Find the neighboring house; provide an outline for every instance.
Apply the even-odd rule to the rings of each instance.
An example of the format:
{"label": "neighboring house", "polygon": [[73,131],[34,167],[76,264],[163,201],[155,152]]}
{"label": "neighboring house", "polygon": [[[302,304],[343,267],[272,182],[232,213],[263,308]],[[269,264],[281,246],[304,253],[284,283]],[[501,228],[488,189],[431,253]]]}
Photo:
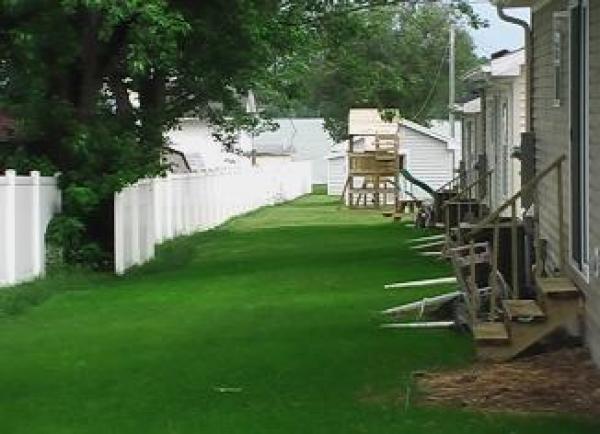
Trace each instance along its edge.
{"label": "neighboring house", "polygon": [[492,209],[496,208],[521,188],[521,168],[520,161],[512,156],[515,148],[520,147],[521,135],[526,129],[526,80],[525,51],[521,49],[513,52],[503,51],[493,55],[490,61],[466,74],[464,79],[481,97],[468,102],[462,108],[464,117],[463,152],[467,179],[474,181],[478,175],[479,165],[485,164],[487,170],[492,170],[490,191]]}
{"label": "neighboring house", "polygon": [[[398,134],[400,138],[400,146],[399,151],[402,167],[410,172],[414,177],[427,184],[434,189],[441,187],[453,178],[456,159],[454,143],[450,137],[440,134],[427,127],[405,119],[396,120],[392,122],[383,121],[378,109],[351,109],[349,119],[349,132],[357,139],[363,139],[360,144],[355,144],[355,151],[369,148],[373,143],[375,134]],[[328,189],[333,195],[341,194],[339,178],[346,173],[346,146],[335,146],[333,151],[328,157]],[[428,193],[402,179],[401,184],[402,195],[407,192],[421,199],[427,200],[431,199]],[[346,179],[341,186],[342,190]]]}
{"label": "neighboring house", "polygon": [[485,147],[483,117],[481,113],[481,98],[477,97],[462,104],[457,108],[462,120],[462,138],[461,142],[462,146],[462,160],[464,167],[466,178],[465,180],[467,184],[471,184],[477,180],[479,173],[478,168],[478,164],[480,157],[485,155]]}
{"label": "neighboring house", "polygon": [[327,162],[326,158],[335,143],[324,128],[324,120],[320,118],[282,118],[273,120],[280,126],[276,131],[266,132],[254,138],[254,146],[256,150],[258,163],[262,160],[264,164],[276,164],[278,161],[282,163],[290,160],[295,161],[311,161],[313,177],[313,184],[325,184],[327,180]]}
{"label": "neighboring house", "polygon": [[[456,120],[454,127],[454,135],[453,140],[450,141],[450,148],[454,150],[455,162],[455,169],[459,169],[459,164],[462,159],[462,131],[461,126],[462,124],[460,120]],[[450,122],[446,119],[433,119],[428,122],[428,128],[435,133],[451,138],[452,138],[452,132],[450,126]]]}
{"label": "neighboring house", "polygon": [[[167,137],[170,148],[183,154],[192,172],[207,169],[222,167],[228,167],[234,165],[250,165],[250,159],[239,155],[224,151],[221,143],[213,136],[214,130],[208,123],[197,118],[184,118],[180,120],[179,125],[168,132]],[[248,138],[244,134],[240,132],[238,142],[242,152],[250,153]]]}
{"label": "neighboring house", "polygon": [[[527,52],[531,65],[531,81],[529,100],[531,109],[530,130],[535,142],[535,154],[529,157],[535,164],[535,172],[539,174],[562,154],[568,159],[563,165],[564,184],[562,200],[560,200],[555,176],[547,176],[541,183],[536,201],[539,218],[539,230],[547,245],[546,271],[554,273],[559,269],[569,277],[585,295],[585,337],[596,361],[600,364],[600,226],[591,224],[600,220],[600,113],[600,15],[600,0],[497,0],[493,2],[508,7],[531,7],[532,15],[531,34],[531,49]],[[564,259],[565,265],[561,267],[560,233],[565,241]],[[564,225],[560,226],[557,217],[562,202]]]}

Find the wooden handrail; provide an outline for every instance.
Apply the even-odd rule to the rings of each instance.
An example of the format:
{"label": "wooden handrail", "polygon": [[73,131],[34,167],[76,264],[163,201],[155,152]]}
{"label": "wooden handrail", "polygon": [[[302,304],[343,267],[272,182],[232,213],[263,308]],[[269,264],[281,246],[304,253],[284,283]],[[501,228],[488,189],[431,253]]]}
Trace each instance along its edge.
{"label": "wooden handrail", "polygon": [[441,192],[446,188],[450,186],[455,182],[460,181],[461,175],[461,173],[454,178],[447,182],[437,189],[436,188],[436,193],[440,193]]}
{"label": "wooden handrail", "polygon": [[459,199],[464,198],[464,194],[467,192],[471,192],[472,189],[482,183],[486,180],[492,175],[494,169],[490,169],[492,170],[487,171],[484,175],[479,177],[474,181],[469,184],[461,191],[452,197],[447,202],[451,200],[455,200]]}
{"label": "wooden handrail", "polygon": [[[536,189],[542,180],[556,169],[557,175],[557,194],[559,242],[559,250],[560,270],[564,273],[565,261],[565,243],[563,231],[564,219],[563,212],[563,179],[562,164],[566,159],[566,155],[561,155],[532,179],[521,189],[486,218],[472,228],[470,232],[466,234],[465,241],[473,246],[475,236],[487,227],[493,224],[492,277],[492,296],[490,306],[490,318],[495,317],[496,298],[499,294],[496,279],[497,279],[499,250],[499,231],[500,225],[499,220],[502,214],[509,207],[511,211],[510,223],[511,241],[511,272],[512,298],[519,298],[520,294],[518,269],[519,265],[518,256],[518,231],[517,202],[524,194]],[[539,260],[540,256],[539,230],[535,232],[536,261],[537,273],[541,273]],[[471,261],[474,262],[474,255],[471,251]],[[535,213],[539,213],[538,206]]]}
{"label": "wooden handrail", "polygon": [[[472,238],[483,230],[487,226],[499,218],[504,211],[515,204],[518,199],[522,197],[523,194],[527,193],[537,187],[537,186],[545,177],[566,160],[566,155],[563,154],[538,174],[532,179],[516,193],[499,207],[492,213],[472,228],[467,235],[468,239]],[[562,190],[562,185],[558,187]]]}

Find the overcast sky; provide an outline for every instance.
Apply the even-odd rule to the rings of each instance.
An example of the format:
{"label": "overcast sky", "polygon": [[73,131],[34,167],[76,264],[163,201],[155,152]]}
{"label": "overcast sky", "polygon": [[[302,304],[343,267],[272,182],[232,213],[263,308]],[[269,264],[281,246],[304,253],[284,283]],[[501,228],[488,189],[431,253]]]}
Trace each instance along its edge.
{"label": "overcast sky", "polygon": [[[472,35],[477,48],[477,54],[489,57],[490,54],[503,49],[514,49],[523,47],[524,44],[523,31],[521,27],[503,21],[497,16],[496,8],[484,0],[472,0],[473,7],[480,16],[489,21],[490,27],[479,30],[471,30]],[[515,8],[507,10],[510,15],[529,20],[529,8]]]}

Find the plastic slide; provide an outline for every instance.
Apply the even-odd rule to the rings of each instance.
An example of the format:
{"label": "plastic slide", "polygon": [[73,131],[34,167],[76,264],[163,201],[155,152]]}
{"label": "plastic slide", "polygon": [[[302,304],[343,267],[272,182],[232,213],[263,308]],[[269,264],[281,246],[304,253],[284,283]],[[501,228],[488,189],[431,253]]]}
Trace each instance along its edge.
{"label": "plastic slide", "polygon": [[419,187],[428,193],[434,198],[436,197],[436,193],[434,189],[432,188],[427,184],[413,177],[408,170],[402,168],[400,172],[404,178],[409,182]]}

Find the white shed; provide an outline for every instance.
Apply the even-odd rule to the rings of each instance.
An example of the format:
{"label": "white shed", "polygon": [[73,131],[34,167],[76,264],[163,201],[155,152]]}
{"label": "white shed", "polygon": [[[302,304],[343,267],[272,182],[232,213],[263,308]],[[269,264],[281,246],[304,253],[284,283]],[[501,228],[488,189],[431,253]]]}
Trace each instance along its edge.
{"label": "white shed", "polygon": [[[409,171],[413,177],[436,189],[451,180],[454,175],[455,159],[455,150],[451,138],[422,125],[403,119],[397,119],[393,122],[383,122],[377,109],[351,109],[349,120],[349,131],[359,139],[363,137],[365,142],[357,148],[368,149],[374,140],[374,133],[397,133],[400,137],[400,154],[404,156],[403,161],[403,168]],[[347,144],[333,149],[336,150],[328,155],[328,194],[335,195],[341,194],[347,178],[346,155]],[[424,200],[432,199],[430,195],[419,187],[403,180],[402,191]]]}
{"label": "white shed", "polygon": [[[425,183],[435,190],[448,182],[454,177],[455,159],[455,150],[451,138],[435,132],[429,128],[404,119],[400,121],[399,133],[400,137],[400,154],[404,156],[404,168],[408,170],[413,177]],[[404,190],[421,199],[431,199],[430,195],[419,187],[404,181]]]}

